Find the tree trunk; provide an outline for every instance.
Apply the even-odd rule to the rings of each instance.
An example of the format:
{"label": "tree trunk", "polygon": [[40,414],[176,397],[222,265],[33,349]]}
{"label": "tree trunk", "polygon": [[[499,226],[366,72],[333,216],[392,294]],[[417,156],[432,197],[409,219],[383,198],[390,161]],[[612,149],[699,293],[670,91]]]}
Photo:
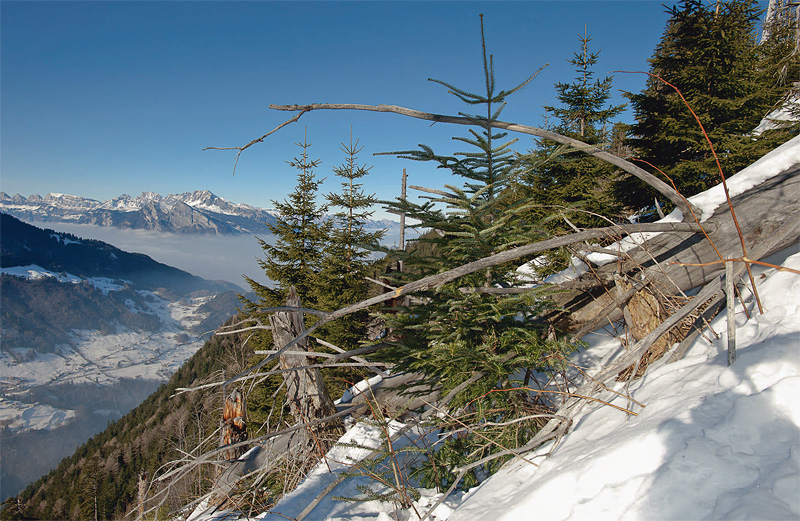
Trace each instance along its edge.
{"label": "tree trunk", "polygon": [[[287,403],[296,423],[305,423],[334,414],[336,409],[327,392],[319,369],[302,369],[283,373],[287,391]],[[280,311],[269,316],[275,348],[279,350],[305,331],[302,313],[294,311]],[[291,355],[291,349],[279,357],[279,364],[282,369],[298,368],[308,365],[306,356]],[[325,424],[315,429],[314,434],[319,435],[343,432],[341,421],[334,424]],[[286,301],[287,306],[300,307],[300,300],[293,286]],[[313,351],[305,338],[293,350]],[[321,440],[328,436],[317,436]]]}
{"label": "tree trunk", "polygon": [[[704,285],[725,271],[722,263],[700,266],[687,266],[680,263],[700,264],[718,261],[719,257],[711,244],[702,233],[687,234],[661,233],[633,252],[629,258],[596,268],[578,279],[558,286],[568,291],[555,295],[553,300],[565,310],[560,315],[560,327],[572,333],[583,329],[614,306],[614,274],[629,274],[633,280],[648,280],[651,287],[667,295],[685,292]],[[789,223],[800,213],[800,165],[794,165],[782,173],[736,197],[732,201],[748,250],[780,233],[784,233],[785,237],[765,252],[764,257],[783,249],[800,240],[800,230]],[[741,258],[742,252],[737,231],[727,205],[723,205],[706,221],[702,223],[710,238],[724,258]],[[607,315],[607,320],[618,320],[622,318],[621,306]]]}

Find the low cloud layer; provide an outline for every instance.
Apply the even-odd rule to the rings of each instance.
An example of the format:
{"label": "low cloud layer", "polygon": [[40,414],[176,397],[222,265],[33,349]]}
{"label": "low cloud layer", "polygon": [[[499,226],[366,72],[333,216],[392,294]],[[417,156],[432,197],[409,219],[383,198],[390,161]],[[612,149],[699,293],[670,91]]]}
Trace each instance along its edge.
{"label": "low cloud layer", "polygon": [[[246,275],[263,284],[267,284],[269,280],[257,263],[257,258],[263,258],[263,252],[254,237],[249,235],[218,235],[174,234],[145,230],[137,230],[123,229],[93,225],[50,222],[35,222],[36,226],[71,233],[79,237],[101,240],[129,252],[143,253],[158,261],[178,268],[209,280],[226,280],[249,290],[242,276]],[[271,243],[273,239],[272,235],[261,237]]]}

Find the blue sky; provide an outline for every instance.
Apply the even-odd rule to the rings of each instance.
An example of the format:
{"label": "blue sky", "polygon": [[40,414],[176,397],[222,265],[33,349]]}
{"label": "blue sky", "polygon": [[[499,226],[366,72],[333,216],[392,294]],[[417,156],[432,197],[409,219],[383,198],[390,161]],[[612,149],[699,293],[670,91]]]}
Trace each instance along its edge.
{"label": "blue sky", "polygon": [[[386,103],[440,113],[468,110],[442,86],[426,80],[431,76],[473,91],[482,89],[479,13],[484,13],[488,49],[494,56],[498,86],[507,89],[549,62],[534,82],[510,99],[501,119],[542,126],[542,105],[555,103],[553,83],[574,79],[570,60],[586,23],[594,49],[602,52],[595,72],[601,76],[615,70],[644,70],[668,19],[661,1],[395,2],[13,2],[0,3],[0,190],[11,194],[69,193],[104,200],[123,193],[137,195],[143,191],[175,193],[207,189],[231,201],[267,207],[293,190],[296,172],[285,164],[300,151],[295,145],[307,131],[312,157],[322,161],[315,174],[327,178],[323,191],[339,189],[330,169],[345,160],[338,147],[352,132],[362,145],[361,162],[373,166],[364,188],[384,199],[398,196],[402,169],[408,169],[410,183],[436,187],[453,181],[429,166],[372,153],[414,148],[422,142],[445,154],[466,149],[450,137],[465,134],[464,127],[438,126],[392,114],[314,111],[244,153],[233,176],[234,152],[202,151],[205,146],[238,146],[257,138],[292,115],[268,109],[268,105],[313,102]],[[614,102],[623,102],[616,89],[640,91],[645,81],[642,75],[616,74]],[[531,140],[523,136],[517,148],[531,148]]]}

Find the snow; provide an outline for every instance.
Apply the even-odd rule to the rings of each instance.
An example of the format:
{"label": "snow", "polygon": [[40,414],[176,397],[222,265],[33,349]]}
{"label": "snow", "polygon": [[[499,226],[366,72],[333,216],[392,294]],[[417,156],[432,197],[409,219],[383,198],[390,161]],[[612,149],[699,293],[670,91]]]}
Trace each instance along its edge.
{"label": "snow", "polygon": [[[588,404],[556,448],[550,442],[525,457],[536,464],[513,461],[468,493],[454,493],[428,519],[468,521],[580,520],[800,519],[800,353],[800,274],[758,267],[755,274],[765,313],[755,311],[751,294],[742,292],[751,317],[747,318],[739,302],[736,309],[737,360],[727,366],[727,317],[723,311],[710,323],[720,335],[699,336],[681,360],[670,363],[668,354],[650,366],[643,377],[628,384],[627,391],[643,408],[618,395],[611,403],[633,411],[635,416],[602,404]],[[283,498],[269,513],[258,514],[257,519],[285,519],[298,515],[342,469],[357,462],[360,450],[341,445],[334,448],[297,489]],[[391,503],[334,501],[333,496],[356,496],[356,484],[371,484],[366,478],[349,478],[327,495],[305,519],[356,520],[418,519],[413,509],[398,510]],[[800,140],[798,136],[729,180],[732,195],[740,193],[800,162]],[[572,361],[590,375],[626,349],[612,331],[599,330],[583,338],[590,347],[575,354]],[[341,440],[375,447],[380,441],[380,431],[363,422],[354,424]],[[692,199],[706,219],[725,199],[719,186]],[[800,243],[766,261],[800,270]],[[440,495],[432,490],[419,490],[421,497],[414,506],[424,516]],[[397,445],[430,443],[432,434],[411,429]],[[226,512],[204,517],[198,509],[192,519],[237,519],[236,513]]]}
{"label": "snow", "polygon": [[57,428],[67,424],[74,418],[77,413],[73,410],[58,409],[46,404],[28,404],[0,397],[0,424],[8,428],[13,432],[28,430],[44,430]]}
{"label": "snow", "polygon": [[17,277],[33,280],[37,280],[49,277],[54,278],[64,283],[69,283],[78,284],[85,281],[92,285],[106,296],[111,291],[116,291],[124,288],[124,285],[131,281],[101,277],[85,278],[66,273],[56,273],[45,269],[37,265],[22,266],[6,267],[0,268],[0,273]]}
{"label": "snow", "polygon": [[[754,163],[727,179],[728,189],[732,198],[776,176],[785,170],[800,163],[800,136],[797,136],[779,147],[771,151]],[[687,199],[702,211],[701,223],[705,221],[713,215],[715,209],[726,202],[723,186],[721,184]]]}
{"label": "snow", "polygon": [[[547,512],[548,520],[613,519],[797,519],[800,515],[800,408],[795,399],[800,391],[800,315],[800,276],[772,271],[759,287],[768,312],[745,321],[743,313],[737,314],[737,361],[728,368],[725,336],[711,343],[701,339],[694,344],[682,361],[671,364],[662,362],[629,388],[633,397],[647,406],[635,418],[610,407],[596,407],[578,420],[553,456],[547,459],[538,458],[552,447],[544,447],[532,456],[541,466],[512,464],[486,482],[454,512],[456,519],[526,520],[531,511]],[[723,313],[711,324],[715,331],[726,331],[726,319]],[[605,351],[617,348],[609,338],[589,349]],[[800,269],[800,254],[793,254],[784,264]],[[629,406],[624,399],[617,399],[617,405]],[[501,512],[493,507],[504,505]]]}
{"label": "snow", "polygon": [[758,136],[766,131],[780,128],[797,121],[797,112],[800,108],[800,91],[789,95],[782,104],[763,119],[753,132],[753,136]]}
{"label": "snow", "polygon": [[81,241],[78,241],[70,239],[63,235],[55,233],[51,233],[49,237],[56,239],[57,242],[61,242],[65,245],[72,244],[81,244]]}
{"label": "snow", "polygon": [[[104,335],[92,330],[71,330],[69,346],[57,346],[56,353],[37,353],[31,357],[24,356],[31,350],[0,351],[0,413],[0,426],[9,425],[13,430],[50,429],[68,423],[75,415],[74,411],[58,409],[45,404],[26,404],[13,398],[25,398],[27,390],[36,387],[87,383],[110,385],[123,378],[165,381],[205,343],[188,329],[206,318],[195,311],[211,297],[186,298],[172,303],[149,291],[140,290],[149,312],[157,314],[162,324],[161,330],[154,332],[134,331],[116,323],[116,333]],[[14,274],[23,273],[33,278],[41,276],[57,276],[38,267],[27,266],[23,269],[3,268],[3,272]],[[122,287],[99,279],[86,279],[106,293]],[[81,282],[77,277],[68,275],[59,279],[65,282]],[[187,334],[188,341],[177,342],[176,337]]]}

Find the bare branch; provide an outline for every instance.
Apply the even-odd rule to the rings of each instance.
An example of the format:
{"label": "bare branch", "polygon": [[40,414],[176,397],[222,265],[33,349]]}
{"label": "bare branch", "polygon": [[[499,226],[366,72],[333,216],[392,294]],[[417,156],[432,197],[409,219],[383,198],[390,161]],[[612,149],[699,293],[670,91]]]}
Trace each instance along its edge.
{"label": "bare branch", "polygon": [[256,330],[271,330],[272,328],[259,323],[258,325],[227,331],[222,331],[218,330],[214,332],[215,335],[224,336],[242,333],[244,332]]}
{"label": "bare branch", "polygon": [[276,307],[265,308],[258,311],[260,313],[288,312],[298,312],[312,315],[324,318],[328,316],[331,313],[329,312],[302,307],[288,306],[278,306]]}
{"label": "bare branch", "polygon": [[536,288],[532,287],[513,287],[509,288],[489,287],[461,287],[457,289],[462,293],[467,294],[479,293],[484,294],[500,295],[515,294],[521,294],[529,292]]}
{"label": "bare branch", "polygon": [[[345,354],[347,357],[352,358],[358,362],[362,362],[370,369],[374,372],[385,378],[389,376],[388,374],[374,365],[370,365],[370,361],[350,353],[335,345],[319,338],[315,338],[317,343],[339,352],[341,354]],[[337,360],[342,358],[336,358],[340,355],[328,355],[329,357]]]}
{"label": "bare branch", "polygon": [[[596,147],[556,133],[535,127],[502,121],[481,121],[492,127],[539,137],[570,146],[614,165],[635,176],[651,186],[668,199],[683,212],[684,219],[687,220],[692,212],[692,204],[686,201],[671,187],[648,172],[624,159],[613,155]],[[305,113],[314,110],[356,110],[394,113],[419,119],[442,123],[456,124],[472,126],[476,125],[475,121],[465,117],[444,115],[429,113],[393,105],[337,104],[326,103],[317,103],[304,105],[269,105],[271,109],[286,111],[300,111],[297,115],[286,123],[295,121]]]}
{"label": "bare branch", "polygon": [[[282,353],[288,355],[306,357],[311,357],[332,358],[337,356],[329,353],[300,351],[298,350],[292,350]],[[277,350],[256,350],[253,354],[260,355],[268,355],[277,353]]]}
{"label": "bare branch", "polygon": [[237,150],[237,151],[232,174],[236,175],[235,172],[238,162],[240,156],[244,150],[257,143],[263,142],[264,139],[278,130],[289,124],[297,121],[303,115],[305,111],[302,111],[294,116],[294,117],[284,122],[269,132],[241,147],[205,147],[202,151],[209,150]]}
{"label": "bare branch", "polygon": [[409,188],[424,192],[442,196],[452,198],[454,197],[454,195],[441,190],[427,188],[419,186],[414,185],[410,185]]}

